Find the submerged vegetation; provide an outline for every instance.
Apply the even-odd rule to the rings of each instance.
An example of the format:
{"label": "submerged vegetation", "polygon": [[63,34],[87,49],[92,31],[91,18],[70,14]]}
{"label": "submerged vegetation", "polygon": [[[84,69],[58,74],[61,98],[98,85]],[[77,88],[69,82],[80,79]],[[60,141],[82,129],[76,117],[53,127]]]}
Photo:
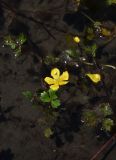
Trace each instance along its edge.
{"label": "submerged vegetation", "polygon": [[[106,64],[98,63],[97,59],[98,49],[99,51],[99,46],[96,41],[96,37],[102,39],[106,38],[108,40],[102,45],[106,45],[114,36],[110,30],[102,24],[102,22],[92,20],[88,15],[83,12],[82,13],[85,17],[90,20],[90,26],[87,26],[84,31],[84,38],[78,36],[74,36],[68,35],[65,40],[68,47],[64,50],[57,56],[52,55],[48,55],[43,58],[43,64],[51,69],[51,77],[41,77],[44,84],[44,89],[40,89],[39,93],[31,94],[33,93],[26,91],[23,95],[27,97],[31,97],[31,102],[39,104],[37,103],[43,104],[47,119],[46,123],[50,124],[52,118],[52,125],[48,125],[44,131],[45,138],[53,135],[54,131],[52,128],[53,122],[54,124],[58,116],[64,105],[61,99],[62,95],[62,90],[67,88],[71,88],[71,82],[75,87],[78,93],[78,87],[77,83],[79,83],[83,86],[84,85],[89,88],[93,84],[96,88],[100,85],[102,86],[108,100],[110,99],[109,94],[105,84],[104,77],[104,70],[107,68],[116,70],[116,67],[110,64]],[[81,122],[90,127],[99,127],[100,130],[104,130],[106,132],[110,132],[115,123],[112,117],[113,113],[112,107],[109,100],[106,104],[105,100],[104,102],[99,104],[92,108],[83,108]],[[67,69],[71,70],[72,67],[77,73],[75,76],[77,80],[76,82],[72,81],[72,73]],[[61,74],[60,70],[66,70]],[[66,87],[60,87],[66,85]],[[88,86],[85,85],[88,84]]]}
{"label": "submerged vegetation", "polygon": [[4,45],[9,46],[13,51],[15,55],[15,57],[17,57],[21,55],[22,50],[22,46],[26,41],[27,40],[26,36],[22,33],[20,35],[16,37],[12,37],[11,35],[5,36],[4,41]]}
{"label": "submerged vegetation", "polygon": [[98,125],[99,125],[102,127],[100,128],[106,131],[111,131],[111,129],[114,124],[113,120],[110,117],[112,116],[113,112],[109,104],[108,103],[104,103],[102,104],[101,104],[97,106],[92,110],[93,109],[88,109],[83,112],[83,118],[82,118],[84,123],[88,126],[94,127]]}
{"label": "submerged vegetation", "polygon": [[[26,97],[36,106],[41,105],[44,113],[45,113],[45,121],[43,120],[45,122],[44,135],[48,138],[54,134],[54,129],[52,128],[56,121],[62,110],[66,110],[68,105],[67,101],[73,99],[73,96],[71,96],[71,91],[75,87],[75,95],[80,91],[84,94],[89,95],[93,94],[98,91],[102,88],[105,95],[106,99],[98,104],[90,108],[85,106],[82,110],[81,122],[88,126],[93,127],[99,127],[100,130],[104,130],[106,132],[110,132],[115,124],[113,117],[113,111],[112,106],[110,103],[110,96],[105,79],[105,70],[109,69],[112,70],[116,70],[116,67],[109,62],[106,64],[103,60],[103,64],[99,59],[102,46],[103,47],[109,43],[115,38],[116,34],[116,27],[114,24],[112,27],[107,25],[103,20],[98,18],[94,18],[94,21],[86,12],[86,8],[89,12],[93,12],[94,3],[87,0],[74,0],[75,7],[73,11],[75,15],[79,13],[83,18],[84,16],[84,21],[87,21],[86,25],[83,28],[83,30],[80,34],[77,28],[76,33],[77,34],[68,32],[62,31],[65,36],[63,40],[65,44],[63,48],[62,46],[57,52],[57,54],[51,53],[45,56],[40,56],[41,61],[43,68],[41,70],[44,68],[48,69],[49,73],[48,75],[46,70],[42,71],[42,75],[40,85],[40,87],[38,83],[38,89],[33,93],[30,91],[24,91],[23,94]],[[17,36],[8,35],[4,37],[4,45],[10,47],[13,51],[15,57],[23,56],[22,50],[23,46],[28,39],[29,38],[22,33]],[[34,20],[33,17],[26,17],[24,18],[30,19],[34,23],[38,22],[55,41],[55,36],[50,33],[49,29],[46,29],[46,24],[43,22]],[[116,0],[107,0],[103,2],[103,6],[116,5]],[[65,89],[68,93],[69,91],[70,96],[66,102],[63,101],[62,93]],[[35,42],[30,41],[31,48],[34,48],[34,51],[39,51],[38,47],[33,43]],[[72,12],[66,11],[67,14],[72,14]],[[98,44],[100,40],[103,44]],[[20,17],[24,14],[18,14]],[[51,71],[50,78],[49,76],[50,72]],[[81,103],[83,100],[81,98]],[[98,5],[95,9],[97,9]],[[92,93],[88,93],[91,91]],[[99,98],[101,98],[98,94]],[[106,104],[106,100],[108,101]]]}

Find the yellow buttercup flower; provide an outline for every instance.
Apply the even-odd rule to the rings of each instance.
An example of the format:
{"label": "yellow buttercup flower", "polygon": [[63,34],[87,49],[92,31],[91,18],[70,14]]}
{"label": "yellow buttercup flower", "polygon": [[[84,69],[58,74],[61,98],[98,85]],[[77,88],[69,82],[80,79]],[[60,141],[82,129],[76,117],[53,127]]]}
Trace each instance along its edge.
{"label": "yellow buttercup flower", "polygon": [[89,74],[85,74],[95,83],[99,83],[97,82],[101,81],[101,75],[99,74],[95,74],[87,73]]}
{"label": "yellow buttercup flower", "polygon": [[55,68],[51,70],[51,76],[54,78],[49,77],[45,77],[44,81],[48,84],[49,84],[51,89],[54,90],[58,90],[59,88],[59,86],[64,85],[68,83],[69,75],[68,71],[63,72],[60,76],[60,70],[57,68]]}
{"label": "yellow buttercup flower", "polygon": [[80,42],[80,38],[78,36],[74,36],[76,37],[73,37],[74,42],[79,43]]}

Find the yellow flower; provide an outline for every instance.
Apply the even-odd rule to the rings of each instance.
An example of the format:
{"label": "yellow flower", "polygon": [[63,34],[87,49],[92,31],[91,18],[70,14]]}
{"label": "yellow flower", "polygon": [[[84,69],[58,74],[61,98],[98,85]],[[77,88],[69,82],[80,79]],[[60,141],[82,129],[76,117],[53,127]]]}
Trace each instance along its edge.
{"label": "yellow flower", "polygon": [[101,75],[99,74],[95,74],[87,73],[89,74],[85,74],[95,83],[99,83],[97,82],[101,81]]}
{"label": "yellow flower", "polygon": [[74,42],[79,43],[80,42],[80,38],[78,36],[74,36],[76,37],[73,37]]}
{"label": "yellow flower", "polygon": [[58,90],[60,85],[64,85],[68,83],[69,75],[68,71],[63,72],[60,76],[60,70],[57,68],[55,68],[51,70],[51,76],[54,78],[49,77],[45,77],[44,81],[48,84],[49,84],[51,89],[54,90]]}

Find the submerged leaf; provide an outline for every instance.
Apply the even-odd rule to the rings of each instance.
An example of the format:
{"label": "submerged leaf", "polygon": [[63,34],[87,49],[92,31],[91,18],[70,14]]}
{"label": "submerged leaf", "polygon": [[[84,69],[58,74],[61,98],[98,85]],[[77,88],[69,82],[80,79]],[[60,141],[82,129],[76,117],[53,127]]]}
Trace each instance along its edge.
{"label": "submerged leaf", "polygon": [[102,123],[102,125],[103,129],[107,131],[111,131],[111,128],[114,124],[113,120],[109,118],[105,118]]}
{"label": "submerged leaf", "polygon": [[110,103],[105,103],[101,105],[100,104],[100,109],[101,113],[105,116],[104,117],[112,115],[112,113],[113,113],[111,108],[109,104]]}
{"label": "submerged leaf", "polygon": [[83,120],[87,126],[96,126],[96,125],[98,121],[98,117],[96,113],[95,112],[88,109],[89,110],[84,111],[83,116]]}
{"label": "submerged leaf", "polygon": [[24,96],[30,100],[32,99],[33,95],[34,94],[30,91],[24,91],[22,92],[23,96]]}
{"label": "submerged leaf", "polygon": [[46,128],[44,131],[44,135],[47,139],[48,138],[52,135],[53,135],[53,130],[52,132],[51,128]]}

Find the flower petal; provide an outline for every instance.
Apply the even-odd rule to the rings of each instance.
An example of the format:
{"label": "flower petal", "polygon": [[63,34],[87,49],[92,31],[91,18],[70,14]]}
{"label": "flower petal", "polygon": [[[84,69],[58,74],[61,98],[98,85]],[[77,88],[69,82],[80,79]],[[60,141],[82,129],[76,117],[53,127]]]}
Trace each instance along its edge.
{"label": "flower petal", "polygon": [[49,87],[53,90],[58,90],[59,89],[59,85],[55,84],[53,85],[52,85]]}
{"label": "flower petal", "polygon": [[69,79],[69,75],[68,71],[65,71],[65,73],[64,71],[60,77],[60,81],[68,80]]}
{"label": "flower petal", "polygon": [[70,81],[59,81],[59,85],[64,85],[68,83]]}
{"label": "flower petal", "polygon": [[49,77],[46,77],[44,80],[46,83],[50,85],[55,83],[54,79]]}
{"label": "flower petal", "polygon": [[89,74],[85,74],[95,83],[99,83],[97,82],[101,81],[101,75],[99,74],[93,74],[87,73]]}
{"label": "flower petal", "polygon": [[75,37],[73,37],[74,42],[79,43],[80,42],[80,38],[77,36]]}
{"label": "flower petal", "polygon": [[51,70],[51,75],[54,79],[58,79],[60,75],[60,70],[57,68],[55,68]]}

